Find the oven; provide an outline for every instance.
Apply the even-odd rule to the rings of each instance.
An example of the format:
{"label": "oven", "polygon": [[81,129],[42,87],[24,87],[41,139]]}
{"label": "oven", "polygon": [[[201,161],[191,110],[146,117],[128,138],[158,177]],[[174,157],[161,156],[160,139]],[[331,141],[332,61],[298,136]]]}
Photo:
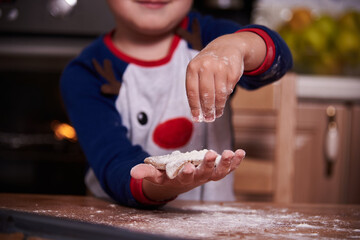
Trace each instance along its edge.
{"label": "oven", "polygon": [[83,181],[83,177],[86,170],[86,161],[65,111],[59,91],[59,80],[63,69],[69,61],[73,58],[88,44],[99,35],[113,29],[113,19],[104,0],[0,0],[0,132],[0,192],[44,193],[49,194],[85,194],[85,187]]}

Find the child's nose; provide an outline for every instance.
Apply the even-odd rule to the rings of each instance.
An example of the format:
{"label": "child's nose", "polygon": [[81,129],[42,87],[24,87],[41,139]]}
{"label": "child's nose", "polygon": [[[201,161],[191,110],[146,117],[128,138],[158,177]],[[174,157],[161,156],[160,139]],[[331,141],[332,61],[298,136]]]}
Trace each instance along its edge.
{"label": "child's nose", "polygon": [[173,149],[181,147],[185,145],[190,140],[193,130],[193,123],[186,118],[182,117],[168,120],[158,125],[155,129],[153,135],[153,140],[159,147],[167,149]]}

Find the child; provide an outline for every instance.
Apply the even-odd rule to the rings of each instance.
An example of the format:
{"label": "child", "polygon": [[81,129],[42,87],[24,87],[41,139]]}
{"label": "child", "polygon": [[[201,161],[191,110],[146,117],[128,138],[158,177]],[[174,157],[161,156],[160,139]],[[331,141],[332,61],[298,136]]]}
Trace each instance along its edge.
{"label": "child", "polygon": [[[231,118],[228,99],[237,85],[249,89],[255,89],[279,79],[292,65],[291,55],[286,45],[276,33],[262,26],[256,25],[241,27],[232,22],[205,17],[191,11],[192,0],[106,0],[115,18],[116,26],[113,31],[97,39],[66,67],[61,80],[62,95],[70,118],[77,132],[80,143],[88,160],[90,167],[85,180],[88,187],[96,196],[110,198],[124,205],[139,207],[162,205],[178,196],[182,199],[199,199],[221,201],[234,200],[231,172],[238,166],[246,153],[242,150],[230,151],[231,147]],[[168,154],[176,150],[183,152],[205,149],[211,149],[222,154],[220,162],[216,167],[214,163],[217,155],[212,151],[207,152],[201,165],[195,168],[191,163],[186,164],[175,179],[168,179],[165,173],[142,161],[150,155],[159,155]]]}

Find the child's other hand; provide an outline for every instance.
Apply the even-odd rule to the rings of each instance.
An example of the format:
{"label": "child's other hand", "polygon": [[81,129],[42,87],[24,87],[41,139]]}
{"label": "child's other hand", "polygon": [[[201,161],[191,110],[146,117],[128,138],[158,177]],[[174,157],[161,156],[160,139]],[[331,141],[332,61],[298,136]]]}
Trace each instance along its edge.
{"label": "child's other hand", "polygon": [[236,85],[245,70],[252,70],[261,65],[266,53],[266,47],[264,42],[261,37],[251,32],[239,32],[222,36],[214,40],[205,47],[188,65],[186,75],[186,83],[187,95],[191,111],[194,121],[201,121],[212,122],[218,117],[222,116],[226,101]]}
{"label": "child's other hand", "polygon": [[242,150],[237,150],[235,153],[229,150],[225,150],[222,154],[221,160],[217,166],[215,166],[215,162],[217,155],[216,153],[211,151],[207,152],[202,163],[197,167],[190,163],[186,164],[174,179],[169,179],[164,171],[160,171],[150,164],[140,164],[135,166],[131,171],[131,177],[138,179],[144,178],[143,187],[144,194],[152,200],[163,200],[170,199],[180,194],[188,191],[207,182],[219,180],[223,178],[232,171],[237,168],[242,160],[245,156],[245,152]]}

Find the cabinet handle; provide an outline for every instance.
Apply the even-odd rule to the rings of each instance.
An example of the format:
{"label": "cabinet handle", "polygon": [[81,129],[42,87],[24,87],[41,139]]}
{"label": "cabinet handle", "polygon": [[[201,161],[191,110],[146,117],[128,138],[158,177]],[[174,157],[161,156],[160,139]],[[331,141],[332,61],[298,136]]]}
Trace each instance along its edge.
{"label": "cabinet handle", "polygon": [[327,128],[325,136],[324,152],[326,164],[326,175],[327,177],[331,177],[338,153],[339,147],[339,136],[338,129],[336,121],[336,110],[334,106],[329,106],[326,110],[327,117],[328,121]]}

